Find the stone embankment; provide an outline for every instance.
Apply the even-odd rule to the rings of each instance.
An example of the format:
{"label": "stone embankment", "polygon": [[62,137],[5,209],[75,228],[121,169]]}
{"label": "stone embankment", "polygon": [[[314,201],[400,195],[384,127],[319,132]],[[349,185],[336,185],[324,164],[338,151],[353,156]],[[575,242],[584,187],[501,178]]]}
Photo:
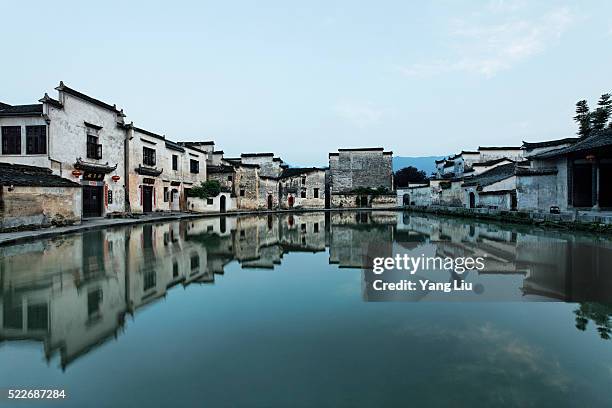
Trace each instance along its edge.
{"label": "stone embankment", "polygon": [[612,212],[601,212],[585,211],[567,212],[556,214],[540,212],[531,212],[511,211],[481,208],[476,208],[472,209],[461,207],[457,207],[437,206],[433,205],[428,207],[420,206],[407,206],[401,207],[407,211],[418,212],[452,216],[510,223],[524,224],[569,230],[577,230],[601,233],[612,233]]}

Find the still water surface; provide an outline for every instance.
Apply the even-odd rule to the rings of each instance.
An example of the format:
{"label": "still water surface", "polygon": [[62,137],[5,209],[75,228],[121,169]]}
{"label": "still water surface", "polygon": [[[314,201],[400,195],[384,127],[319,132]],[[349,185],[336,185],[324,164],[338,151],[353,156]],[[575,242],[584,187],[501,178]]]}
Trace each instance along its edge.
{"label": "still water surface", "polygon": [[[361,213],[347,212],[215,218],[138,225],[88,232],[0,248],[0,387],[64,388],[69,397],[56,406],[152,406],[466,406],[612,406],[612,347],[609,318],[612,311],[603,300],[612,293],[609,238],[404,213]],[[387,244],[391,255],[401,248],[439,255],[485,253],[490,263],[487,271],[461,278],[475,282],[479,288],[469,301],[440,301],[439,294],[421,293],[409,302],[382,302],[368,289],[361,266],[365,243]],[[459,278],[447,272],[438,278],[449,282]],[[575,247],[582,248],[579,257],[572,254]]]}

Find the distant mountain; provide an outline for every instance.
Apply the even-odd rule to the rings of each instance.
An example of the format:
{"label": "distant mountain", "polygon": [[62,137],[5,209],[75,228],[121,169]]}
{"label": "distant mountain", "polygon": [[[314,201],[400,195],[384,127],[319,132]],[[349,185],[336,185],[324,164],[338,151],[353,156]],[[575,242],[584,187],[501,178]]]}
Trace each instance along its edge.
{"label": "distant mountain", "polygon": [[396,171],[401,169],[405,167],[412,166],[420,170],[425,171],[428,176],[435,171],[435,160],[441,160],[447,156],[438,156],[416,157],[408,157],[394,156],[393,159],[393,170]]}

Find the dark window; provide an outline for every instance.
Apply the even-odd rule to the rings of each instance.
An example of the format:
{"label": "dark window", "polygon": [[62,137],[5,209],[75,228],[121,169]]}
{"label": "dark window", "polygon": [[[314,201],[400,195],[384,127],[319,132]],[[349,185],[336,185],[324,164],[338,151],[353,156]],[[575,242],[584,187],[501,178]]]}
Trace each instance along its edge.
{"label": "dark window", "polygon": [[233,180],[233,176],[231,175],[230,174],[227,178],[228,181],[232,181]]}
{"label": "dark window", "polygon": [[191,159],[190,162],[190,172],[195,174],[199,173],[199,161],[197,160]]}
{"label": "dark window", "polygon": [[26,154],[47,154],[46,141],[46,126],[42,125],[43,126],[26,126]]}
{"label": "dark window", "polygon": [[87,158],[97,159],[101,159],[102,157],[102,145],[98,143],[98,137],[93,135],[88,135],[87,138]]}
{"label": "dark window", "polygon": [[27,325],[29,330],[46,330],[48,327],[48,308],[47,304],[35,304],[31,305],[28,305],[27,310],[28,315]]}
{"label": "dark window", "polygon": [[315,198],[319,198],[319,190],[318,188],[314,188],[313,191],[313,197]]}
{"label": "dark window", "polygon": [[301,230],[305,232],[306,230],[306,225],[307,224],[303,223],[301,225]]}
{"label": "dark window", "polygon": [[21,126],[2,126],[2,154],[21,154]]}
{"label": "dark window", "polygon": [[306,184],[306,177],[302,177],[301,180],[301,184],[304,185]]}
{"label": "dark window", "polygon": [[163,193],[164,201],[164,202],[168,202],[169,200],[169,191],[168,187],[164,187]]}
{"label": "dark window", "polygon": [[100,311],[100,306],[102,299],[102,289],[96,289],[89,292],[88,295],[88,316],[92,318],[92,315],[97,315]]}
{"label": "dark window", "polygon": [[19,329],[23,329],[23,310],[22,303],[12,303],[10,297],[5,298],[3,306],[3,322],[4,328]]}
{"label": "dark window", "polygon": [[150,166],[155,166],[156,162],[156,151],[153,149],[147,147],[143,147],[143,164]]}
{"label": "dark window", "polygon": [[302,189],[301,192],[301,198],[306,198],[306,189]]}
{"label": "dark window", "polygon": [[147,291],[155,287],[156,285],[156,271],[152,268],[149,267],[144,273],[143,290]]}
{"label": "dark window", "polygon": [[319,223],[314,223],[313,227],[313,231],[314,233],[318,233],[319,231]]}
{"label": "dark window", "polygon": [[172,170],[178,170],[178,155],[172,155]]}
{"label": "dark window", "polygon": [[207,205],[212,205],[214,202],[212,198],[208,198],[207,201]]}
{"label": "dark window", "polygon": [[198,270],[200,265],[200,260],[199,255],[195,254],[191,256],[190,261],[191,271]]}
{"label": "dark window", "polygon": [[245,191],[244,189],[240,189],[240,196],[243,197],[245,196]]}
{"label": "dark window", "polygon": [[179,267],[178,262],[175,261],[173,264],[173,276],[174,278],[178,277],[179,273]]}

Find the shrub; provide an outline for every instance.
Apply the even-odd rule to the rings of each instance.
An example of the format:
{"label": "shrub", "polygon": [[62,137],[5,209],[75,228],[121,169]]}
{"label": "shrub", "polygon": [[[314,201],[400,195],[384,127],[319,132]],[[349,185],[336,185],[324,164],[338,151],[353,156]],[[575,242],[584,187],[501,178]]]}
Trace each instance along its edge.
{"label": "shrub", "polygon": [[221,191],[220,183],[216,180],[209,180],[205,182],[202,182],[200,186],[193,187],[189,190],[188,195],[190,197],[195,197],[203,199],[215,197],[219,195]]}

